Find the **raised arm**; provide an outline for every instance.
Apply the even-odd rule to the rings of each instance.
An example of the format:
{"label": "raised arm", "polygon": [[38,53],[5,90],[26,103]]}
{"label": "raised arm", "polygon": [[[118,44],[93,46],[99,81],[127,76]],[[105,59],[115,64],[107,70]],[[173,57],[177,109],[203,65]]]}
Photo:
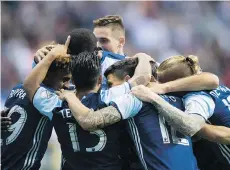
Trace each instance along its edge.
{"label": "raised arm", "polygon": [[45,78],[49,68],[53,61],[59,56],[63,56],[70,57],[66,54],[68,45],[69,45],[70,38],[69,36],[64,47],[64,45],[56,45],[56,47],[51,50],[44,59],[39,62],[36,66],[26,78],[24,82],[24,87],[27,93],[30,100],[31,102],[32,100],[34,95],[37,90],[38,89]]}
{"label": "raised arm", "polygon": [[171,105],[158,95],[153,92],[148,88],[143,86],[139,86],[132,89],[132,94],[133,94],[140,99],[144,101],[152,103],[158,110],[160,115],[161,114],[162,114],[167,122],[181,133],[188,136],[194,136],[195,134],[202,138],[215,142],[225,144],[230,144],[230,138],[229,128],[218,126],[209,125],[205,123],[205,118],[204,120],[201,116],[194,114],[187,114]]}
{"label": "raised arm", "polygon": [[139,85],[146,85],[150,82],[152,73],[152,68],[150,62],[155,62],[152,57],[144,53],[139,53],[134,56],[138,58],[138,64],[135,70],[134,75],[128,82],[129,82],[132,87]]}
{"label": "raised arm", "polygon": [[202,72],[202,73],[195,75],[183,78],[168,82],[160,84],[155,83],[150,85],[151,90],[156,93],[160,94],[171,93],[169,92],[188,91],[194,91],[207,90],[211,90],[217,88],[219,84],[219,78],[215,75],[211,73],[206,72]]}

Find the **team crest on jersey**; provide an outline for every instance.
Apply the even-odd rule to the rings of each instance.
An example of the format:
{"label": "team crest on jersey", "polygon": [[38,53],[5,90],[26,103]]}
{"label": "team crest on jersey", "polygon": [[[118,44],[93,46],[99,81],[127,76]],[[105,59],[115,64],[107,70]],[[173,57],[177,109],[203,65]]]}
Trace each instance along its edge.
{"label": "team crest on jersey", "polygon": [[45,91],[42,91],[40,97],[41,95],[41,98],[49,99],[50,98],[53,96],[53,93],[47,90],[43,90]]}

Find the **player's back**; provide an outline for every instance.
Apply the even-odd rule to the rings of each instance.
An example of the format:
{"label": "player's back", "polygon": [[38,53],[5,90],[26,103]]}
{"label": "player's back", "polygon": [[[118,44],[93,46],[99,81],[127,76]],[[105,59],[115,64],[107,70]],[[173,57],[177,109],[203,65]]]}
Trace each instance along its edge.
{"label": "player's back", "polygon": [[[158,170],[193,170],[197,169],[196,159],[193,154],[192,147],[191,139],[181,134],[168,125],[162,116],[158,114],[154,106],[148,103],[144,103],[142,108],[138,114],[134,118],[128,119],[128,123],[131,136],[132,136],[136,146],[137,151],[139,155],[141,161],[145,169]],[[163,96],[164,99],[172,104],[176,107],[180,109],[184,109],[181,99],[175,97]]]}
{"label": "player's back", "polygon": [[[121,161],[119,157],[120,143],[119,144],[120,130],[120,122],[102,129],[100,129],[91,132],[83,130],[78,124],[73,117],[69,108],[68,107],[65,101],[62,108],[58,108],[54,110],[53,121],[56,132],[60,143],[63,155],[68,163],[71,164],[73,169],[90,170],[102,170],[106,169],[115,170],[121,169]],[[88,107],[96,110],[104,107],[105,105],[101,102],[99,93],[91,93],[82,99],[82,103]]]}
{"label": "player's back", "polygon": [[[205,104],[201,104],[201,108],[202,108],[199,114],[203,116],[207,121],[209,123],[213,125],[225,126],[230,128],[230,89],[225,86],[221,85],[223,86],[220,86],[216,89],[209,91],[189,92],[191,93],[186,94],[184,98],[186,99],[192,96],[194,102],[203,103],[199,100],[203,97],[201,96],[206,96],[210,98],[211,100],[213,99],[215,107],[213,112],[208,112],[204,114],[200,114],[202,113],[202,109],[205,110]],[[196,142],[195,146],[194,151],[198,159],[198,164],[202,166],[203,167],[207,167],[210,165],[209,161],[212,160],[216,162],[215,164],[216,166],[217,164],[220,169],[226,169],[226,167],[228,167],[227,169],[230,169],[230,146],[228,145],[218,144],[213,142],[209,142],[205,140],[200,141]],[[208,103],[209,106],[213,104],[209,103]]]}
{"label": "player's back", "polygon": [[[214,101],[215,105],[214,113],[213,114],[208,120],[211,124],[215,125],[224,126],[230,128],[230,90],[228,87],[221,85],[216,89],[208,92]],[[214,152],[219,162],[221,162],[222,166],[225,166],[229,168],[230,170],[230,145],[217,144],[215,143],[210,142],[206,142],[212,149]]]}
{"label": "player's back", "polygon": [[41,115],[35,108],[29,100],[25,91],[21,83],[17,85],[17,86],[13,88],[4,106],[10,109],[8,116],[12,119],[12,124],[10,127],[8,132],[3,132],[1,138],[1,157],[2,169],[12,170],[23,169],[33,169],[35,170],[40,168],[40,163],[43,157],[47,147],[48,142],[50,138],[52,130],[52,125],[46,116]]}
{"label": "player's back", "polygon": [[214,101],[215,105],[215,108],[214,113],[209,119],[209,121],[213,124],[218,125],[225,126],[230,128],[230,89],[227,87],[222,85],[217,88],[217,89],[210,91],[209,92],[209,93]]}

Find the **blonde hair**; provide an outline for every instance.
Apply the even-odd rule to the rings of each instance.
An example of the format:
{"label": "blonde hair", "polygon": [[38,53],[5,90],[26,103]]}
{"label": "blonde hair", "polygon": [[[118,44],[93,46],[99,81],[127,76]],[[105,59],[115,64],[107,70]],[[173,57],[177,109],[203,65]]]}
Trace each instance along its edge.
{"label": "blonde hair", "polygon": [[95,20],[93,20],[94,28],[97,27],[111,27],[112,31],[113,31],[117,30],[123,32],[121,33],[125,34],[125,30],[123,22],[122,17],[118,15],[107,15],[107,16],[99,18]]}
{"label": "blonde hair", "polygon": [[161,63],[157,70],[157,75],[158,81],[162,83],[175,80],[181,78],[190,76],[196,74],[198,74],[201,70],[199,63],[198,57],[193,55],[190,55],[186,57],[184,56],[173,56],[167,59]]}

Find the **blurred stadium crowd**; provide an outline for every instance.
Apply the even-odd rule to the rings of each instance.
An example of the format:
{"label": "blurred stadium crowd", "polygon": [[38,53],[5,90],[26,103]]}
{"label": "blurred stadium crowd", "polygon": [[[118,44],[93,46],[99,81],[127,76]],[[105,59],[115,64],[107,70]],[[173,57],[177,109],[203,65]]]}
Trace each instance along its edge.
{"label": "blurred stadium crowd", "polygon": [[[45,1],[35,2],[16,2],[1,2],[1,29],[2,33],[1,42],[1,105],[2,107],[12,87],[16,84],[24,79],[32,67],[33,54],[37,51],[38,48],[54,40],[60,43],[64,42],[69,32],[75,28],[79,27],[92,28],[92,21],[96,18],[111,14],[117,14],[122,16],[126,27],[126,39],[125,52],[130,56],[138,52],[143,52],[152,55],[159,63],[171,55],[182,54],[193,54],[199,56],[202,68],[219,76],[220,80],[230,87],[230,9],[230,2],[138,2],[99,2],[101,1],[93,2],[77,2],[69,1],[49,2]],[[45,163],[44,169],[52,169],[49,165],[57,167],[60,165],[54,165],[57,161],[55,158],[53,164]],[[48,151],[48,156],[56,155],[56,149],[53,150],[51,145]]]}

